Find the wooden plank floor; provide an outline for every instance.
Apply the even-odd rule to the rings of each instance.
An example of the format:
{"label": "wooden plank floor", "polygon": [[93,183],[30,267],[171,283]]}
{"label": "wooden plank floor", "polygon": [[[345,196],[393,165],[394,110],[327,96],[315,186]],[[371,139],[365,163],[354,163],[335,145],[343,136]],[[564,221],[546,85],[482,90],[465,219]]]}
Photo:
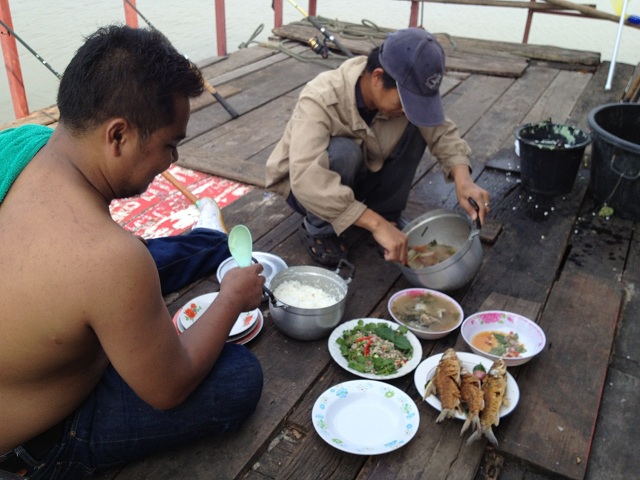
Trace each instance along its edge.
{"label": "wooden plank floor", "polygon": [[[265,374],[264,392],[256,413],[238,433],[177,448],[102,475],[102,480],[165,479],[454,479],[523,478],[636,478],[640,461],[634,453],[640,440],[637,413],[640,402],[640,331],[635,286],[640,278],[638,224],[618,217],[601,219],[589,191],[589,149],[571,194],[549,198],[528,194],[519,183],[518,159],[513,152],[514,128],[525,123],[546,119],[587,128],[586,116],[594,106],[619,100],[638,67],[618,63],[611,91],[603,91],[609,63],[594,62],[593,53],[454,39],[457,49],[451,55],[443,91],[445,109],[473,149],[472,162],[477,183],[492,192],[492,212],[483,231],[484,258],[479,273],[471,283],[453,294],[467,315],[483,309],[508,309],[535,319],[547,333],[548,343],[541,355],[524,366],[511,369],[522,394],[517,408],[495,429],[500,445],[490,449],[483,440],[467,446],[456,420],[435,424],[437,412],[422,401],[410,375],[389,382],[407,392],[419,404],[420,428],[411,442],[392,453],[370,457],[347,454],[329,446],[317,435],[311,421],[311,407],[321,393],[334,384],[356,378],[333,363],[325,339],[305,343],[288,338],[274,327],[264,302],[265,328],[248,346],[259,357]],[[330,65],[299,61],[277,50],[259,46],[241,50],[202,69],[207,77],[242,116],[234,120],[209,95],[195,101],[187,139],[182,147],[179,165],[256,186],[223,210],[227,226],[243,223],[252,230],[256,251],[277,253],[291,266],[313,264],[295,234],[301,219],[277,196],[264,190],[263,164],[279,138],[303,85]],[[375,317],[390,319],[385,303],[395,291],[409,286],[397,267],[382,260],[369,234],[353,228],[346,233],[350,259],[357,269],[349,290],[344,319]],[[408,211],[410,217],[435,208],[459,209],[452,185],[443,181],[441,169],[426,152],[415,178]],[[172,314],[193,297],[219,288],[215,276],[165,298]],[[449,347],[467,350],[456,332],[438,341],[422,341],[424,359]],[[307,39],[310,32],[297,25],[276,31],[281,37]],[[371,49],[371,42],[349,40],[347,47],[361,54]],[[309,50],[303,45],[296,46],[297,54]]]}

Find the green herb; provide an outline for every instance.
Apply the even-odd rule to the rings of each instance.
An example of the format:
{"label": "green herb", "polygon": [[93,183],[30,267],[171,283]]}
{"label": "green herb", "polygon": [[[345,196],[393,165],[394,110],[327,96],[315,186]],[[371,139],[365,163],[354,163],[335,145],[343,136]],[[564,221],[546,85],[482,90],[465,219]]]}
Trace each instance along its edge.
{"label": "green herb", "polygon": [[[381,322],[377,323],[371,322],[365,324],[363,320],[359,320],[356,327],[351,330],[346,330],[341,337],[337,339],[341,353],[348,361],[349,368],[364,373],[371,373],[381,375],[387,375],[395,373],[406,361],[412,357],[413,349],[406,335],[408,331],[407,327],[401,326],[396,330],[390,328],[388,324]],[[397,352],[387,352],[395,358],[390,358],[377,353],[370,353],[375,350],[376,345],[382,343],[381,339],[392,343]]]}
{"label": "green herb", "polygon": [[525,348],[519,341],[519,337],[517,333],[511,332],[509,334],[505,334],[498,332],[493,332],[493,336],[498,340],[498,345],[490,350],[489,353],[500,357],[507,357],[512,358],[517,357],[522,353],[526,352]]}
{"label": "green herb", "polygon": [[475,365],[473,369],[473,372],[480,371],[485,372],[486,374],[486,370],[482,363]]}

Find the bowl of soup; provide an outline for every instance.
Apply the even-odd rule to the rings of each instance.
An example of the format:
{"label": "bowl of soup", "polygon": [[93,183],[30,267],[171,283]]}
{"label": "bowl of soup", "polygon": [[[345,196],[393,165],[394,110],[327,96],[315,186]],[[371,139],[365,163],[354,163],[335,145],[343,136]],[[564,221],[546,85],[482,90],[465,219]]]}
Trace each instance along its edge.
{"label": "bowl of soup", "polygon": [[457,329],[461,324],[464,317],[462,307],[453,298],[439,291],[425,288],[408,288],[395,293],[388,301],[388,310],[392,318],[398,323],[405,326],[419,338],[432,340],[442,338]]}
{"label": "bowl of soup", "polygon": [[458,290],[471,282],[481,266],[483,251],[479,236],[479,231],[466,215],[446,209],[436,209],[417,217],[401,230],[408,236],[408,257],[407,264],[396,263],[404,276],[413,287],[424,288],[449,293]]}
{"label": "bowl of soup", "polygon": [[461,327],[461,333],[464,340],[471,350],[476,354],[495,360],[502,357],[508,367],[521,365],[529,361],[543,350],[546,344],[546,337],[543,329],[532,320],[512,312],[494,310],[478,312],[465,319]]}

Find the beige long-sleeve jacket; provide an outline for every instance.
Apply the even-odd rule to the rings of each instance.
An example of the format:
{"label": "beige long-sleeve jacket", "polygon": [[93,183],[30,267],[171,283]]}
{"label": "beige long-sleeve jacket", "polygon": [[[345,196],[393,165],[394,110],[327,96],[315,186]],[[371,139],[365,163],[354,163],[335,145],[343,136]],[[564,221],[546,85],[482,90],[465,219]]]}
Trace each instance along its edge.
{"label": "beige long-sleeve jacket", "polygon": [[[366,165],[373,172],[380,170],[400,139],[408,123],[407,117],[389,118],[379,112],[370,126],[361,118],[356,104],[355,87],[364,70],[367,58],[360,56],[346,61],[337,69],[321,73],[304,87],[282,137],[266,163],[266,187],[286,197],[292,191],[299,202],[309,211],[331,224],[338,235],[355,223],[368,207],[361,202],[357,201],[351,188],[341,184],[339,175],[330,170],[327,149],[331,138],[340,136],[353,139],[362,146]],[[471,151],[467,143],[460,137],[456,126],[447,118],[444,124],[434,127],[421,127],[420,130],[432,155],[440,162],[448,179],[452,165],[463,164],[470,166],[469,157]]]}

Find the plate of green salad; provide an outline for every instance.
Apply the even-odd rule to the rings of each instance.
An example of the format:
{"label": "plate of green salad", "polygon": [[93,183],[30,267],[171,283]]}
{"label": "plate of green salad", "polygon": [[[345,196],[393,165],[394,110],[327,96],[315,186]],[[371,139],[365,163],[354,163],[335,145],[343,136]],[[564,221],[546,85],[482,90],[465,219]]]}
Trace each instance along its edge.
{"label": "plate of green salad", "polygon": [[422,346],[417,337],[405,327],[387,320],[376,318],[362,318],[345,322],[336,327],[329,337],[328,342],[329,351],[332,357],[341,367],[358,376],[369,379],[380,380],[386,380],[401,377],[413,371],[421,361],[422,355]]}

